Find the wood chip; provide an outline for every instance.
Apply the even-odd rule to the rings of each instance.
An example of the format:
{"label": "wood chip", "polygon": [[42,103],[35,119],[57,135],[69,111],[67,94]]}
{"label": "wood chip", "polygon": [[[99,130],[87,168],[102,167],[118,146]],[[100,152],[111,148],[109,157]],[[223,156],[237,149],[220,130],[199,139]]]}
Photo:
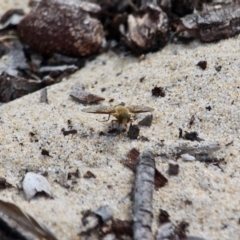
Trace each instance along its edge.
{"label": "wood chip", "polygon": [[135,148],[133,148],[128,152],[126,160],[123,161],[123,164],[127,166],[132,170],[135,171],[135,164],[137,159],[140,154],[140,152]]}

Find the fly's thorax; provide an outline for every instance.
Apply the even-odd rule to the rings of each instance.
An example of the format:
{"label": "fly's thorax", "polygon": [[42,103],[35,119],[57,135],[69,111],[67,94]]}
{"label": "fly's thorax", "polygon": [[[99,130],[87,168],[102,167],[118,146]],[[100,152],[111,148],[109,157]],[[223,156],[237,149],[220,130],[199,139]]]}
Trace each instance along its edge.
{"label": "fly's thorax", "polygon": [[131,115],[129,111],[126,107],[122,106],[116,106],[115,109],[116,113],[112,115],[118,120],[118,122],[121,124],[128,124],[126,123],[130,122],[131,118]]}

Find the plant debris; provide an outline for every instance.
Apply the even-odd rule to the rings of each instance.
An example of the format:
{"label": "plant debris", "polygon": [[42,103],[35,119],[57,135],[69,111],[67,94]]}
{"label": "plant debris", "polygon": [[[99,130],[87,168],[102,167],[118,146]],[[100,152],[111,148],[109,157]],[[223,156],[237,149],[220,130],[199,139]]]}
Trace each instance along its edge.
{"label": "plant debris", "polygon": [[10,187],[14,187],[9,183],[7,182],[6,178],[2,177],[0,177],[0,189],[5,189]]}
{"label": "plant debris", "polygon": [[191,155],[200,154],[207,154],[212,153],[221,149],[221,148],[218,142],[204,142],[200,144],[199,144],[196,146],[181,146],[177,147],[177,149],[179,152],[179,154],[184,154],[186,153]]}
{"label": "plant debris", "polygon": [[117,219],[113,219],[112,222],[112,232],[116,235],[117,239],[121,239],[119,238],[123,236],[128,236],[132,238],[133,237],[132,222],[132,221],[123,220]]}
{"label": "plant debris", "polygon": [[17,77],[11,76],[6,73],[2,73],[0,76],[0,102],[8,102],[17,98],[19,98],[29,93],[33,92],[42,88],[42,83],[38,81],[24,78],[22,77]]}
{"label": "plant debris", "polygon": [[22,183],[23,189],[26,195],[26,197],[28,201],[32,199],[37,193],[45,193],[48,197],[53,198],[53,196],[50,185],[46,178],[39,174],[37,174],[32,172],[28,172],[25,176],[23,181]]}
{"label": "plant debris", "polygon": [[155,178],[154,182],[155,188],[156,190],[164,186],[165,186],[168,181],[168,179],[160,172],[155,168]]}
{"label": "plant debris", "polygon": [[222,66],[220,64],[219,66],[215,66],[215,70],[218,72],[220,72],[222,68]]}
{"label": "plant debris", "polygon": [[138,125],[141,126],[145,126],[150,127],[152,125],[153,115],[151,114],[149,115],[148,115],[145,117],[140,121],[139,121]]}
{"label": "plant debris", "polygon": [[81,228],[80,235],[83,235],[89,233],[100,225],[101,225],[107,222],[112,219],[112,214],[111,209],[107,206],[102,206],[97,209],[98,210],[92,211],[88,211],[83,214],[82,220],[82,224]]}
{"label": "plant debris", "polygon": [[133,148],[128,152],[126,160],[123,161],[123,164],[127,166],[132,170],[135,171],[135,167],[136,161],[138,157],[140,154],[140,153],[137,149]]}
{"label": "plant debris", "polygon": [[187,132],[186,130],[184,135],[182,135],[182,130],[180,127],[179,132],[179,138],[183,138],[183,139],[192,141],[196,141],[200,142],[205,140],[203,139],[202,139],[198,137],[198,133],[194,131],[195,132]]}
{"label": "plant debris", "polygon": [[161,208],[158,216],[159,223],[161,224],[165,223],[170,222],[170,216],[167,211],[166,211],[162,209]]}
{"label": "plant debris", "polygon": [[69,134],[73,135],[77,134],[77,130],[75,129],[65,130],[64,128],[61,130],[64,136],[71,135]]}
{"label": "plant debris", "polygon": [[82,176],[85,178],[96,178],[96,175],[90,171],[88,171]]}
{"label": "plant debris", "polygon": [[47,92],[47,88],[43,88],[40,93],[40,102],[44,103],[48,103]]}
{"label": "plant debris", "polygon": [[156,233],[155,239],[158,240],[172,239],[181,240],[206,240],[206,239],[198,237],[187,235],[187,233],[189,225],[190,224],[183,220],[177,225],[173,224],[168,213],[164,210],[160,209],[159,218],[159,226]]}
{"label": "plant debris", "polygon": [[95,103],[100,101],[105,100],[105,98],[95,95],[85,90],[83,90],[85,89],[79,86],[77,86],[75,87],[74,88],[70,94],[70,96],[79,101],[82,103],[91,104],[91,103]]}
{"label": "plant debris", "polygon": [[155,86],[152,90],[152,95],[156,97],[165,97],[166,93],[165,94],[165,89],[164,88]]}
{"label": "plant debris", "polygon": [[[75,172],[61,171],[59,177],[59,179],[55,181],[57,182],[62,186],[68,189],[74,188],[72,187],[78,182],[76,181],[79,177],[80,179],[80,173],[78,169]],[[67,181],[71,180],[71,182],[70,183]]]}
{"label": "plant debris", "polygon": [[232,37],[239,34],[240,30],[237,28],[239,19],[240,18],[239,5],[237,4],[233,4],[231,5],[222,7],[217,9],[209,10],[199,13],[194,13],[190,15],[185,16],[175,22],[173,26],[176,30],[176,34],[178,35],[183,32],[188,32],[190,36],[198,37],[202,42],[212,42]]}
{"label": "plant debris", "polygon": [[188,226],[189,228],[189,223],[183,220],[184,221],[182,221],[175,227],[175,231],[176,235],[180,238],[178,239],[188,239],[186,234],[187,230]]}
{"label": "plant debris", "polygon": [[207,61],[200,61],[197,63],[197,67],[198,66],[203,70],[205,70],[207,67]]}
{"label": "plant debris", "polygon": [[151,228],[153,216],[152,213],[152,201],[154,186],[155,164],[154,156],[150,151],[146,151],[137,158],[135,182],[134,193],[133,219],[133,234],[135,240],[142,239],[153,239]]}
{"label": "plant debris", "polygon": [[206,110],[211,111],[212,109],[213,108],[209,105],[210,106],[205,107]]}
{"label": "plant debris", "polygon": [[[128,152],[126,160],[123,161],[123,164],[130,168],[133,171],[137,170],[136,169],[136,163],[138,156],[139,158],[140,153],[137,149],[133,148]],[[156,190],[164,186],[168,182],[167,178],[165,178],[155,167],[154,182],[155,188]]]}
{"label": "plant debris", "polygon": [[42,149],[41,152],[42,155],[45,156],[52,157],[49,152],[48,150],[44,149]]}
{"label": "plant debris", "polygon": [[[130,49],[139,55],[158,50],[166,44],[171,36],[180,38],[187,37],[197,37],[204,42],[210,42],[231,37],[239,33],[238,22],[240,17],[239,8],[239,3],[235,1],[218,2],[218,8],[215,7],[216,1],[193,1],[189,4],[189,0],[159,1],[119,1],[102,1],[80,2],[76,0],[65,2],[54,0],[41,0],[29,14],[25,15],[21,9],[13,9],[5,13],[0,20],[2,24],[0,57],[6,56],[7,62],[0,58],[0,97],[0,102],[7,102],[55,83],[59,82],[65,77],[74,72],[85,64],[85,56],[96,54],[102,47],[105,41],[105,50],[119,48],[120,51],[126,51]],[[165,89],[156,86],[152,96],[165,97]],[[207,61],[200,61],[199,66],[204,70],[207,66]],[[216,71],[220,71],[222,66],[216,66]],[[60,21],[62,15],[64,20]],[[143,81],[144,76],[139,81]],[[171,27],[168,26],[170,21]]]}
{"label": "plant debris", "polygon": [[191,128],[194,123],[196,118],[195,115],[192,115],[188,124],[189,128]]}
{"label": "plant debris", "polygon": [[138,126],[139,125],[133,124],[135,125],[130,124],[129,131],[128,129],[127,136],[131,139],[137,139],[139,135],[140,129]]}
{"label": "plant debris", "polygon": [[179,171],[179,166],[180,165],[176,164],[169,163],[169,166],[168,173],[170,176],[174,176],[178,175]]}
{"label": "plant debris", "polygon": [[39,239],[57,240],[57,237],[48,229],[42,224],[38,222],[38,220],[34,218],[25,212],[24,212],[16,205],[12,203],[0,200],[0,233],[1,239],[11,240],[18,239],[28,240]]}

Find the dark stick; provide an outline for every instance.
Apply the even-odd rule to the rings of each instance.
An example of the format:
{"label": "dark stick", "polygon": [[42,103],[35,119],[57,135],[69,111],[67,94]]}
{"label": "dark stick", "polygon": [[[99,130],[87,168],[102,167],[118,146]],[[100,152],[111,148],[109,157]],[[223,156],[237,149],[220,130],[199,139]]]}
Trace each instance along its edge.
{"label": "dark stick", "polygon": [[134,195],[133,218],[133,225],[134,239],[137,240],[141,239],[142,240],[153,240],[153,237],[151,227],[153,217],[152,212],[152,196],[154,188],[155,163],[153,154],[149,151],[144,151],[143,154],[138,157],[136,165],[136,173],[135,184]]}

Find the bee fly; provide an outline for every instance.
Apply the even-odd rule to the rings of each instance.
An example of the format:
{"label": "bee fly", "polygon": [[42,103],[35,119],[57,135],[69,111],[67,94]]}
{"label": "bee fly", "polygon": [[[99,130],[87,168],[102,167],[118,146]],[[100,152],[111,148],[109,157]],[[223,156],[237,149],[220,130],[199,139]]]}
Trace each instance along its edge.
{"label": "bee fly", "polygon": [[107,114],[109,115],[107,121],[109,120],[111,115],[115,117],[116,119],[117,120],[112,120],[113,123],[114,121],[118,122],[118,126],[122,125],[123,123],[126,127],[128,123],[132,121],[131,116],[138,113],[150,112],[154,110],[153,108],[148,107],[144,106],[140,106],[136,105],[126,107],[121,105],[119,105],[114,107],[110,106],[99,106],[82,109],[82,111],[87,113],[102,114]]}

